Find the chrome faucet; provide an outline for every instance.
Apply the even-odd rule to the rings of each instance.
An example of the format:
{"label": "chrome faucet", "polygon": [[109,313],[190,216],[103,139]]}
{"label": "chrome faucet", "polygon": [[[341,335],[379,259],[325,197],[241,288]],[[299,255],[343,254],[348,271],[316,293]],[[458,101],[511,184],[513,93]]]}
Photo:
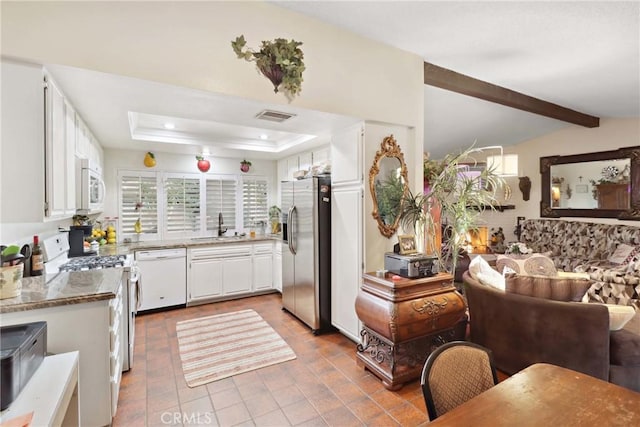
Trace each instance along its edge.
{"label": "chrome faucet", "polygon": [[219,212],[218,219],[218,236],[221,236],[225,234],[228,228],[224,228],[222,227],[224,223],[223,221],[223,217],[222,212]]}

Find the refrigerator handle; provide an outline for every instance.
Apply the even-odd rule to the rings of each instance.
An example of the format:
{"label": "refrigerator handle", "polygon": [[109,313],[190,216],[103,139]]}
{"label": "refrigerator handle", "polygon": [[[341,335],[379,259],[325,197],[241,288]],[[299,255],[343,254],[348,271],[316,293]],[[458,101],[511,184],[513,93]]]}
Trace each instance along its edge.
{"label": "refrigerator handle", "polygon": [[294,207],[295,206],[291,206],[288,211],[287,216],[287,235],[286,237],[289,250],[292,254],[296,254],[295,253],[292,246],[292,230],[293,226],[292,219],[292,214]]}
{"label": "refrigerator handle", "polygon": [[294,213],[297,213],[297,209],[294,204],[289,210],[288,229],[288,243],[290,252],[295,256],[297,251],[296,242],[297,236],[294,235],[294,230],[296,226],[294,223]]}

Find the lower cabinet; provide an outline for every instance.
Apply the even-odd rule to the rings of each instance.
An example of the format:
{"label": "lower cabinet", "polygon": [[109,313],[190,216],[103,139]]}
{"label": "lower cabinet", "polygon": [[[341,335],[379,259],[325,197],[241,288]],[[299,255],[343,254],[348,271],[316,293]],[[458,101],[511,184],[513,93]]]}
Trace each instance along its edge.
{"label": "lower cabinet", "polygon": [[122,369],[122,360],[120,346],[123,325],[121,321],[122,299],[122,285],[115,299],[56,306],[2,314],[2,326],[41,321],[47,321],[47,352],[54,354],[79,351],[79,361],[78,398],[80,409],[80,425],[91,426],[100,426],[111,425],[112,419],[116,412]]}
{"label": "lower cabinet", "polygon": [[223,244],[212,246],[190,248],[188,252],[187,293],[187,304],[194,304],[251,294],[255,292],[270,291],[273,287],[273,242],[268,243],[242,244]]}
{"label": "lower cabinet", "polygon": [[192,260],[190,266],[188,274],[188,283],[190,284],[189,297],[189,301],[203,298],[216,297],[222,295],[223,269],[223,259],[202,259]]}
{"label": "lower cabinet", "polygon": [[223,291],[223,295],[235,295],[250,292],[252,289],[251,276],[252,268],[252,262],[250,254],[249,256],[230,258],[225,259],[223,263],[223,281],[222,285]]}
{"label": "lower cabinet", "polygon": [[282,249],[281,243],[278,241],[273,244],[275,245],[273,255],[273,288],[281,293],[282,291]]}
{"label": "lower cabinet", "polygon": [[273,243],[267,244],[254,244],[253,261],[253,289],[257,291],[273,288]]}

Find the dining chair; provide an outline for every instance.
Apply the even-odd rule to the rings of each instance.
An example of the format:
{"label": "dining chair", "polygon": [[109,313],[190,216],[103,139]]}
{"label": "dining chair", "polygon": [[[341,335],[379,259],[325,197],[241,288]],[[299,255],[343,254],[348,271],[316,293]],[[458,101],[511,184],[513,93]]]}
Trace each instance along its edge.
{"label": "dining chair", "polygon": [[433,420],[477,395],[492,387],[498,383],[492,352],[488,349],[474,343],[463,341],[455,341],[443,345],[430,354],[425,363],[421,377],[421,385],[430,421]]}

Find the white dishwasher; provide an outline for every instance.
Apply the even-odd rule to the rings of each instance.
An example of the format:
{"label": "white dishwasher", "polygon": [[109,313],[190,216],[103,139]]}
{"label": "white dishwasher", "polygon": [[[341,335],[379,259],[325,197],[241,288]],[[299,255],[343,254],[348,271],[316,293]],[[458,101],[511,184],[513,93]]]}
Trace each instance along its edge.
{"label": "white dishwasher", "polygon": [[136,251],[135,256],[140,272],[140,278],[141,298],[138,312],[155,309],[182,305],[186,305],[186,248],[181,248],[171,249]]}

